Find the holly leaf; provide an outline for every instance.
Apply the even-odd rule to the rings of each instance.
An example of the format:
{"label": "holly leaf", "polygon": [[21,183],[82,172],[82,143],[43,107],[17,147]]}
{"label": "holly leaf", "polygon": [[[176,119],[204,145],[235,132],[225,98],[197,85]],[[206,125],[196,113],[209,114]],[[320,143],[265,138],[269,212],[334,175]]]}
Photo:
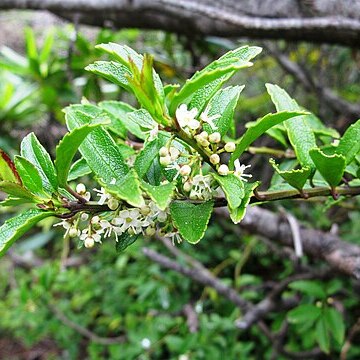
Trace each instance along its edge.
{"label": "holly leaf", "polygon": [[204,235],[213,209],[214,202],[210,201],[204,202],[200,204],[195,204],[185,201],[173,201],[170,205],[170,210],[173,221],[175,226],[183,238],[190,243],[194,244],[200,241]]}

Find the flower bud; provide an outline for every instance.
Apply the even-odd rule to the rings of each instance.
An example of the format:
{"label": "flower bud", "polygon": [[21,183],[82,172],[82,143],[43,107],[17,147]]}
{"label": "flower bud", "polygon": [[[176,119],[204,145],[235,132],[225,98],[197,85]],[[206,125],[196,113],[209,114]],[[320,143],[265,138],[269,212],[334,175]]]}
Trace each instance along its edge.
{"label": "flower bud", "polygon": [[93,224],[95,224],[99,223],[100,219],[100,217],[96,215],[97,216],[92,217],[91,222]]}
{"label": "flower bud", "polygon": [[81,195],[85,194],[86,192],[86,188],[84,184],[80,183],[78,184],[77,184],[76,188],[76,192]]}
{"label": "flower bud", "polygon": [[145,235],[151,237],[155,235],[156,231],[157,230],[153,227],[149,226],[150,227],[147,227],[145,231]]}
{"label": "flower bud", "polygon": [[114,198],[110,198],[108,202],[108,205],[109,209],[114,211],[115,210],[119,207],[119,202],[118,200]]}
{"label": "flower bud", "polygon": [[177,148],[173,147],[170,147],[170,156],[172,161],[174,161],[180,156],[180,152]]}
{"label": "flower bud", "polygon": [[210,157],[210,162],[215,165],[219,163],[220,162],[220,158],[218,154],[212,154]]}
{"label": "flower bud", "polygon": [[191,167],[188,165],[183,165],[180,169],[179,171],[180,175],[185,176],[189,176],[191,172]]}
{"label": "flower bud", "polygon": [[201,146],[205,147],[209,146],[210,142],[209,144],[209,141],[203,138],[200,138],[199,143]]}
{"label": "flower bud", "polygon": [[85,247],[88,248],[92,248],[94,246],[95,242],[93,237],[91,236],[90,236],[86,238],[84,242]]}
{"label": "flower bud", "polygon": [[190,192],[192,188],[192,186],[191,182],[187,181],[183,184],[183,188],[185,192]]}
{"label": "flower bud", "polygon": [[172,161],[170,156],[168,155],[167,155],[163,157],[160,157],[160,164],[163,166],[168,166]]}
{"label": "flower bud", "polygon": [[69,231],[69,235],[72,239],[73,238],[77,236],[79,232],[76,228],[72,227],[72,229],[71,227]]}
{"label": "flower bud", "polygon": [[231,153],[235,151],[236,146],[234,142],[230,142],[226,143],[224,147],[225,151]]}
{"label": "flower bud", "polygon": [[168,151],[167,147],[161,147],[159,151],[159,153],[160,157],[164,157],[168,155],[169,155],[169,151]]}
{"label": "flower bud", "polygon": [[151,211],[150,207],[146,205],[144,207],[143,205],[140,209],[140,213],[145,216],[149,215]]}
{"label": "flower bud", "polygon": [[82,221],[87,221],[89,217],[90,216],[86,213],[82,213],[80,218],[81,218]]}
{"label": "flower bud", "polygon": [[221,164],[223,165],[220,165],[218,169],[218,173],[221,175],[225,175],[224,176],[228,174],[229,173],[229,169],[227,165],[225,164]]}
{"label": "flower bud", "polygon": [[215,132],[209,135],[209,139],[210,143],[219,143],[221,140],[221,134],[219,132]]}
{"label": "flower bud", "polygon": [[204,131],[202,132],[198,135],[202,138],[207,140],[209,136],[208,132]]}

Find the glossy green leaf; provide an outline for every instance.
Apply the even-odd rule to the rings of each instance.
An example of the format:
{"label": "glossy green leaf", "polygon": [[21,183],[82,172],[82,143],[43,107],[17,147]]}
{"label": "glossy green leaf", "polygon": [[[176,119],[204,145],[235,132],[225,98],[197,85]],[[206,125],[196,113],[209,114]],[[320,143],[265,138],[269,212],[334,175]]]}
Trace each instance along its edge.
{"label": "glossy green leaf", "polygon": [[360,118],[358,121],[350,126],[349,127],[341,138],[339,143],[335,151],[339,154],[343,155],[346,159],[346,164],[352,162],[355,157],[360,151]]}
{"label": "glossy green leaf", "polygon": [[178,93],[175,94],[171,102],[170,107],[170,114],[174,114],[177,108],[180,104],[188,102],[189,98],[193,97],[197,90],[201,89],[203,87],[208,86],[208,84],[222,78],[223,76],[228,74],[232,74],[236,71],[243,68],[249,67],[253,64],[251,63],[240,60],[237,58],[228,58],[224,59],[215,61],[216,65],[211,69],[206,68],[195,73],[192,78],[188,79]]}
{"label": "glossy green leaf", "polygon": [[131,75],[131,73],[127,67],[123,65],[116,62],[110,61],[112,62],[106,61],[97,61],[94,63],[89,65],[84,69],[92,73],[100,76],[121,87],[128,91],[132,90],[128,80]]}
{"label": "glossy green leaf", "polygon": [[115,246],[117,252],[121,252],[123,251],[132,244],[138,239],[139,235],[131,235],[127,232],[126,232],[118,236]]}
{"label": "glossy green leaf", "polygon": [[81,158],[78,160],[71,166],[68,177],[68,181],[72,181],[84,176],[90,174],[92,171],[84,158]]}
{"label": "glossy green leaf", "polygon": [[[229,72],[223,76],[214,80],[210,81],[196,91],[192,95],[189,108],[197,108],[201,112],[204,108],[208,102],[213,96],[221,87],[228,80],[235,74],[236,70]],[[260,47],[250,46],[243,46],[236,49],[230,51],[223,55],[222,57],[206,66],[203,70],[204,72],[208,72],[213,70],[217,68],[220,62],[229,59],[237,59],[241,61],[248,62],[258,55],[262,50]]]}
{"label": "glossy green leaf", "polygon": [[141,186],[142,188],[150,197],[153,200],[160,210],[164,211],[169,205],[176,187],[174,183],[170,183],[164,184],[157,186],[152,185],[144,181],[141,181]]}
{"label": "glossy green leaf", "polygon": [[342,155],[336,154],[330,155],[326,155],[322,150],[318,148],[310,149],[310,155],[317,169],[323,177],[331,187],[336,187],[341,181],[345,170],[346,164],[346,158]]}
{"label": "glossy green leaf", "polygon": [[141,139],[145,140],[147,136],[147,132],[151,129],[158,125],[152,118],[150,114],[144,109],[141,109],[127,114],[126,121],[126,125],[127,129],[137,137]]}
{"label": "glossy green leaf", "polygon": [[99,127],[101,123],[89,123],[80,127],[74,128],[71,132],[67,133],[59,143],[56,148],[56,155],[55,166],[58,176],[58,182],[60,187],[66,187],[67,183],[68,176],[73,159],[78,149],[81,144],[91,131]]}
{"label": "glossy green leaf", "polygon": [[255,182],[253,183],[244,183],[244,195],[242,199],[241,203],[239,207],[233,209],[229,209],[230,211],[230,216],[232,220],[235,224],[239,223],[244,217],[246,213],[246,209],[250,202],[254,189],[258,187],[260,183],[259,182]]}
{"label": "glossy green leaf", "polygon": [[288,322],[296,324],[305,323],[312,323],[316,321],[320,316],[322,312],[320,308],[315,305],[309,304],[304,304],[298,306],[287,313]]}
{"label": "glossy green leaf", "polygon": [[339,311],[334,308],[325,308],[324,311],[324,319],[326,326],[328,329],[332,334],[335,340],[341,345],[343,344],[345,335],[345,325],[344,320],[342,315]]}
{"label": "glossy green leaf", "polygon": [[14,164],[8,155],[1,149],[0,150],[0,181],[7,181],[17,183],[21,185],[21,180],[19,175]]}
{"label": "glossy green leaf", "polygon": [[26,159],[20,156],[15,156],[15,165],[17,169],[22,180],[23,185],[32,193],[38,195],[44,195],[42,179],[36,167]]}
{"label": "glossy green leaf", "polygon": [[134,166],[134,167],[138,174],[140,178],[144,177],[148,171],[151,165],[154,160],[154,158],[158,157],[160,147],[162,146],[161,143],[160,139],[156,139],[152,141],[145,144],[145,145],[138,155],[135,161]]}
{"label": "glossy green leaf", "polygon": [[245,194],[244,191],[244,185],[243,181],[233,174],[230,174],[225,176],[221,176],[212,172],[212,176],[216,179],[223,191],[227,200],[230,209],[235,209],[239,207]]}
{"label": "glossy green leaf", "polygon": [[35,166],[39,173],[42,179],[43,187],[47,193],[52,193],[56,191],[58,187],[58,183],[56,171],[53,163],[48,153],[45,149],[40,143],[36,137],[34,133],[29,133],[23,140],[21,144],[21,156],[25,158],[31,162]]}
{"label": "glossy green leaf", "polygon": [[214,125],[218,128],[214,129],[209,125],[205,123],[203,125],[204,130],[210,133],[217,131],[223,136],[226,134],[234,121],[234,112],[241,92],[244,88],[244,86],[231,86],[226,88],[218,90],[211,99],[206,107],[209,109],[208,116],[220,115],[220,117],[213,120]]}
{"label": "glossy green leaf", "polygon": [[204,235],[213,209],[213,201],[209,201],[199,204],[193,204],[189,202],[185,201],[173,201],[170,206],[171,215],[176,228],[178,229],[182,237],[190,243],[194,244],[200,241]]}
{"label": "glossy green leaf", "polygon": [[315,334],[317,341],[320,347],[325,353],[329,354],[330,350],[330,339],[327,327],[324,318],[320,318],[316,323]]}
{"label": "glossy green leaf", "polygon": [[26,232],[34,226],[41,220],[54,214],[51,212],[45,212],[41,210],[37,209],[30,209],[6,221],[0,228],[0,257],[4,255],[10,246],[17,240]]}
{"label": "glossy green leaf", "polygon": [[[316,146],[315,136],[308,124],[306,119],[308,115],[303,115],[287,120],[284,124],[286,128],[290,142],[302,167],[306,167],[310,168],[312,173],[314,172],[315,168],[314,164],[309,154],[309,151]],[[282,89],[278,85],[266,84],[267,90],[278,112],[283,111],[302,111],[301,107]]]}
{"label": "glossy green leaf", "polygon": [[8,181],[0,181],[0,190],[14,197],[27,199],[31,201],[35,200],[34,199],[34,195],[31,194],[29,190],[28,190],[20,184]]}
{"label": "glossy green leaf", "polygon": [[237,144],[236,148],[231,157],[230,164],[232,168],[232,166],[234,161],[239,158],[244,151],[259,137],[272,127],[276,125],[299,115],[302,112],[296,111],[283,111],[276,113],[271,113],[259,119],[250,126],[239,140]]}
{"label": "glossy green leaf", "polygon": [[284,170],[280,170],[279,166],[276,163],[274,159],[270,159],[269,161],[272,166],[279,175],[289,184],[300,191],[304,186],[307,180],[311,174],[311,169],[308,167],[304,167],[300,169]]}

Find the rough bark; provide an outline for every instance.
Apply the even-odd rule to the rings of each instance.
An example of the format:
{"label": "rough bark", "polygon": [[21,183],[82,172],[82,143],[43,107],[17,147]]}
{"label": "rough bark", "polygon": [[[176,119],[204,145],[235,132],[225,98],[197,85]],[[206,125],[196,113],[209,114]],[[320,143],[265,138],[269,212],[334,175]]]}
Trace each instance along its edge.
{"label": "rough bark", "polygon": [[72,20],[76,19],[85,24],[118,28],[132,27],[160,29],[193,36],[196,34],[200,36],[208,35],[232,37],[266,38],[311,41],[318,42],[337,43],[350,46],[358,47],[360,43],[360,2],[355,0],[224,0],[220,1],[212,0],[200,0],[196,1],[188,0],[76,0],[0,0],[0,9],[15,9],[48,10],[58,15]]}
{"label": "rough bark", "polygon": [[[299,224],[300,230],[300,234],[304,253],[314,258],[322,259],[330,265],[333,269],[356,278],[360,280],[360,246],[341,240],[338,236],[328,233],[313,229],[309,229]],[[240,224],[241,227],[250,231],[256,233],[276,242],[291,247],[293,246],[293,237],[290,225],[286,219],[268,210],[257,207],[250,207]],[[219,213],[228,216],[227,210],[224,208],[216,210]]]}

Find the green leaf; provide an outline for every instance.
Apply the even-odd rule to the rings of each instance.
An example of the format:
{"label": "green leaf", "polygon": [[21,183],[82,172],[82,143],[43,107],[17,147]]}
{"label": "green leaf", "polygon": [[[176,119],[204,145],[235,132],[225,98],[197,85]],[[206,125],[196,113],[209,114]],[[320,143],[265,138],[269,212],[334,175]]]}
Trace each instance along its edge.
{"label": "green leaf", "polygon": [[34,201],[34,195],[33,195],[24,187],[23,186],[13,182],[7,181],[0,181],[0,190],[14,197],[27,199],[31,201],[31,202]]}
{"label": "green leaf", "polygon": [[158,125],[152,118],[150,114],[144,109],[141,109],[127,114],[126,121],[126,125],[127,129],[137,137],[141,139],[145,140],[147,136],[147,132],[151,129]]}
{"label": "green leaf", "polygon": [[323,288],[322,284],[317,281],[313,280],[300,280],[292,282],[288,285],[291,289],[299,291],[314,297],[317,298],[322,299],[326,298],[326,293]]}
{"label": "green leaf", "polygon": [[346,164],[352,162],[355,157],[360,151],[360,119],[349,127],[341,138],[339,144],[335,150],[337,154],[343,155],[346,159]]}
{"label": "green leaf", "polygon": [[176,227],[179,231],[182,237],[190,243],[194,244],[200,241],[204,235],[212,212],[213,206],[214,205],[213,201],[209,201],[199,204],[193,204],[189,202],[185,201],[173,201],[170,206],[170,210],[172,218]]}
{"label": "green leaf", "polygon": [[195,73],[192,78],[188,79],[178,93],[175,94],[171,102],[170,107],[170,114],[173,115],[180,104],[187,102],[189,98],[193,97],[197,90],[201,89],[203,87],[208,86],[208,84],[222,78],[223,76],[229,74],[233,74],[237,70],[248,67],[252,66],[252,63],[247,62],[240,60],[237,58],[224,59],[215,61],[216,64],[213,69],[205,68],[202,70]]}
{"label": "green leaf", "polygon": [[337,154],[329,155],[325,154],[322,150],[318,148],[310,149],[310,155],[317,169],[323,177],[328,183],[332,187],[336,187],[341,181],[345,170],[346,164],[346,159],[343,155]]}
{"label": "green leaf", "polygon": [[116,62],[110,61],[112,62],[104,61],[97,61],[94,63],[89,65],[84,69],[94,74],[98,75],[123,88],[128,91],[131,91],[131,87],[128,80],[131,75],[130,70],[125,66]]}
{"label": "green leaf", "polygon": [[152,185],[144,181],[141,181],[141,185],[142,189],[146,192],[158,207],[159,209],[163,211],[168,207],[171,200],[176,186],[174,183],[170,183],[164,184],[157,186]]}
{"label": "green leaf", "polygon": [[29,161],[35,166],[39,173],[41,177],[44,190],[48,193],[51,194],[57,190],[58,186],[58,182],[55,168],[50,157],[50,156],[43,146],[39,142],[34,133],[31,133],[22,140],[21,147],[21,155]]}
{"label": "green leaf", "polygon": [[36,167],[26,159],[20,156],[15,156],[15,164],[20,176],[22,180],[23,185],[32,193],[40,196],[44,195],[42,179]]}
{"label": "green leaf", "polygon": [[19,175],[14,164],[8,155],[1,149],[0,150],[0,181],[5,181],[17,183],[21,185],[21,180]]}
{"label": "green leaf", "polygon": [[314,305],[310,304],[304,304],[298,306],[287,313],[288,322],[296,324],[305,323],[312,323],[318,319],[322,312],[320,308]]}
{"label": "green leaf", "polygon": [[244,195],[242,199],[241,203],[239,207],[233,209],[229,209],[230,211],[230,216],[232,220],[235,224],[239,223],[244,217],[246,213],[246,209],[250,202],[251,198],[253,195],[253,190],[258,187],[260,183],[259,182],[255,182],[253,183],[244,183]]}
{"label": "green leaf", "polygon": [[144,201],[140,187],[140,181],[137,174],[134,169],[131,169],[125,176],[120,179],[116,179],[116,183],[104,183],[102,178],[97,178],[97,181],[111,194],[123,200],[136,207],[140,207],[144,205]]}
{"label": "green leaf", "polygon": [[233,162],[241,156],[241,155],[250,145],[254,141],[272,127],[287,120],[297,116],[302,113],[298,111],[283,111],[276,113],[271,113],[259,119],[250,126],[239,140],[235,150],[231,156],[230,163],[230,167],[233,167]]}
{"label": "green leaf", "polygon": [[326,326],[328,329],[332,334],[335,340],[341,345],[343,344],[345,335],[345,326],[344,319],[341,313],[334,308],[325,308],[324,311],[324,319]]}
{"label": "green leaf", "polygon": [[29,199],[19,198],[13,197],[9,197],[3,201],[0,202],[0,206],[4,207],[8,207],[17,206],[33,202]]}
{"label": "green leaf", "polygon": [[311,175],[311,169],[308,167],[304,167],[300,169],[284,170],[280,170],[274,159],[270,159],[269,161],[272,166],[279,175],[288,183],[293,187],[301,191],[310,175]]}
{"label": "green leaf", "polygon": [[210,117],[214,115],[220,115],[219,119],[214,119],[213,122],[217,129],[214,129],[209,125],[205,123],[203,124],[204,130],[210,133],[217,131],[223,136],[227,133],[232,124],[234,120],[234,112],[241,92],[245,86],[231,86],[226,88],[218,90],[211,99],[208,104],[209,112],[208,114]]}
{"label": "green leaf", "polygon": [[[229,72],[223,76],[214,80],[210,81],[203,86],[198,89],[192,96],[189,106],[189,108],[197,108],[200,113],[208,102],[227,80],[228,80],[235,74],[236,70]],[[230,58],[233,62],[235,58],[244,62],[249,62],[263,50],[259,47],[255,47],[243,46],[233,50],[226,53],[219,59],[213,62],[206,66],[203,70],[204,72],[208,72],[216,69],[220,62]]]}
{"label": "green leaf", "polygon": [[[308,115],[304,115],[287,120],[284,124],[286,128],[290,142],[302,167],[309,167],[312,173],[314,172],[315,168],[314,164],[309,154],[310,149],[316,147],[316,143],[314,134],[308,124],[307,119]],[[302,111],[301,107],[282,89],[278,85],[266,84],[267,90],[278,112],[283,111]]]}
{"label": "green leaf", "polygon": [[321,318],[317,321],[316,326],[315,333],[317,341],[320,347],[325,353],[329,354],[330,350],[330,339],[329,335],[324,318]]}
{"label": "green leaf", "polygon": [[47,217],[54,215],[54,213],[50,212],[45,212],[41,210],[37,209],[30,209],[6,221],[0,228],[0,257],[4,255],[10,246],[37,223],[41,220]]}
{"label": "green leaf", "polygon": [[58,182],[60,187],[66,187],[67,183],[68,176],[70,169],[72,161],[79,147],[84,140],[90,132],[99,127],[102,123],[95,123],[89,124],[89,123],[80,127],[74,128],[71,132],[67,133],[59,143],[56,148],[56,155],[55,166],[58,176]]}
{"label": "green leaf", "polygon": [[212,175],[216,180],[219,184],[224,192],[226,198],[230,209],[235,209],[239,207],[245,194],[244,191],[244,185],[243,181],[233,174],[230,174],[225,176],[221,176],[212,172]]}
{"label": "green leaf", "polygon": [[146,144],[140,152],[136,158],[134,165],[134,167],[138,174],[140,178],[144,177],[148,171],[150,167],[153,162],[154,158],[158,157],[160,147],[162,146],[160,140],[156,139],[152,141],[147,143]]}
{"label": "green leaf", "polygon": [[126,248],[132,244],[138,239],[139,235],[131,235],[127,232],[126,232],[117,237],[117,241],[115,244],[116,251],[119,253],[120,252],[124,251]]}
{"label": "green leaf", "polygon": [[81,158],[78,160],[71,166],[68,177],[68,181],[72,181],[89,174],[92,172],[85,159],[83,158]]}

